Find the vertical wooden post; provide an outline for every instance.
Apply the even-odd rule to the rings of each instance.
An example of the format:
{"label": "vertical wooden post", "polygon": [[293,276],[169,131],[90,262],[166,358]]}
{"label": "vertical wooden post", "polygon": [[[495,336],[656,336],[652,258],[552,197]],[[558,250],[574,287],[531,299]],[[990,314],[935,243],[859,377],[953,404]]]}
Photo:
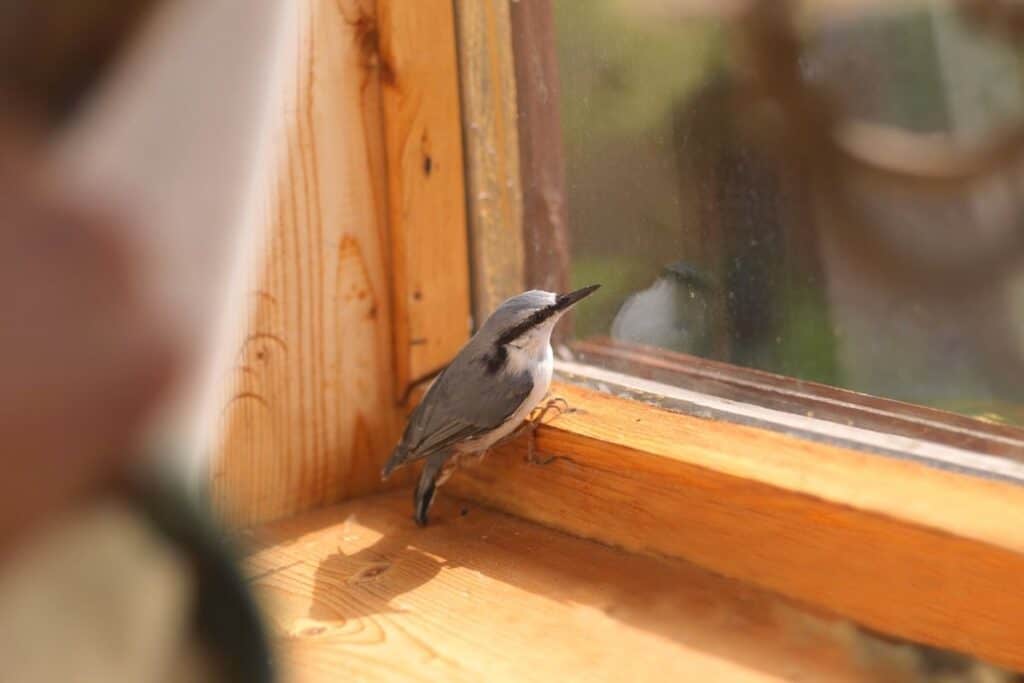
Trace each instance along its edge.
{"label": "vertical wooden post", "polygon": [[382,102],[387,163],[387,191],[392,257],[396,386],[402,396],[410,385],[444,367],[468,336],[470,325],[470,292],[455,28],[452,0],[378,0]]}
{"label": "vertical wooden post", "polygon": [[[519,126],[521,176],[523,199],[523,238],[525,245],[527,287],[558,292],[568,291],[570,287],[570,235],[565,173],[565,163],[559,103],[560,90],[554,18],[551,0],[531,0],[512,3],[510,16],[514,50]],[[572,311],[553,333],[555,343],[572,338]]]}
{"label": "vertical wooden post", "polygon": [[288,133],[282,149],[283,162],[276,188],[268,196],[266,217],[270,234],[266,264],[252,292],[254,312],[233,376],[234,392],[223,413],[223,451],[214,466],[212,492],[222,514],[233,524],[246,525],[273,519],[379,488],[379,468],[396,439],[400,416],[395,407],[387,224],[383,221],[385,185],[377,63],[375,57],[372,5],[358,0],[303,0],[295,105],[284,113]]}
{"label": "vertical wooden post", "polygon": [[560,114],[558,104],[560,91],[553,12],[551,0],[531,0],[527,2],[516,2],[511,4],[511,24],[514,48],[517,97],[519,115],[520,157],[524,203],[523,220],[527,260],[526,277],[528,286],[554,291],[566,291],[569,286],[569,232],[565,185],[565,166]]}
{"label": "vertical wooden post", "polygon": [[477,0],[456,0],[463,131],[466,163],[468,222],[470,241],[474,320],[477,326],[505,299],[522,291],[525,284],[525,264],[515,74],[510,27],[509,2],[481,2]]}
{"label": "vertical wooden post", "polygon": [[[469,287],[454,18],[450,1],[303,0],[295,105],[283,112],[288,133],[282,145],[283,162],[276,187],[268,195],[266,214],[269,233],[267,261],[252,291],[254,311],[232,378],[233,391],[222,415],[223,446],[213,469],[212,495],[226,520],[243,527],[381,489],[379,471],[398,438],[406,412],[398,403],[410,383],[446,363],[468,336]],[[400,472],[388,484],[404,482],[409,475]]]}

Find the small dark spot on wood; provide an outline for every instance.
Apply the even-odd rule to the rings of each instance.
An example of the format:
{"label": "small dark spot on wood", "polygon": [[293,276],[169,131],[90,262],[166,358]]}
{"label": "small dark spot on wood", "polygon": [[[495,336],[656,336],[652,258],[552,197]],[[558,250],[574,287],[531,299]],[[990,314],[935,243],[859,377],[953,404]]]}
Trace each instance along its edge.
{"label": "small dark spot on wood", "polygon": [[367,579],[373,578],[381,574],[388,569],[388,565],[377,565],[367,568],[362,574],[362,578]]}
{"label": "small dark spot on wood", "polygon": [[371,320],[375,320],[377,317],[377,305],[372,305],[369,310],[367,314],[367,319]]}
{"label": "small dark spot on wood", "polygon": [[264,360],[265,356],[265,350],[261,349],[256,352],[256,359],[261,361]]}
{"label": "small dark spot on wood", "polygon": [[390,563],[386,562],[378,562],[362,568],[348,579],[348,583],[353,584],[362,583],[374,579],[387,571],[390,567]]}
{"label": "small dark spot on wood", "polygon": [[394,71],[389,62],[382,57],[378,63],[378,71],[381,85],[384,87],[396,87],[397,78]]}
{"label": "small dark spot on wood", "polygon": [[394,86],[396,79],[395,74],[388,61],[381,52],[380,33],[375,17],[360,10],[355,18],[345,17],[346,23],[354,29],[354,40],[360,54],[360,66],[367,71],[377,70],[382,86]]}
{"label": "small dark spot on wood", "polygon": [[424,155],[423,166],[424,174],[428,176],[431,174],[432,168],[432,159],[430,155]]}
{"label": "small dark spot on wood", "polygon": [[421,291],[417,289],[413,292],[412,296],[415,301],[419,301],[422,300],[423,296]]}
{"label": "small dark spot on wood", "polygon": [[415,346],[424,345],[428,342],[427,338],[419,337],[421,338],[414,338],[409,341],[410,346]]}
{"label": "small dark spot on wood", "polygon": [[467,516],[470,510],[466,507],[462,507],[460,511],[460,516]]}
{"label": "small dark spot on wood", "polygon": [[272,303],[277,304],[277,299],[273,295],[268,292],[264,290],[260,289],[261,290],[256,290],[255,294],[259,297],[267,300]]}

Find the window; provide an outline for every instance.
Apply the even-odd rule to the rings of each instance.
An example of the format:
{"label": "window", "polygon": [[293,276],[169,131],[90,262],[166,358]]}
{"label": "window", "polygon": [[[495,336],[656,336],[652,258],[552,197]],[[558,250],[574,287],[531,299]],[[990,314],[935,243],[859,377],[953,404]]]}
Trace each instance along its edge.
{"label": "window", "polygon": [[[683,11],[689,3],[560,2],[553,3],[556,52],[572,285],[602,282],[602,295],[579,310],[575,321],[576,359],[720,395],[906,435],[945,440],[943,424],[975,435],[946,443],[1020,458],[1021,432],[990,425],[1020,425],[1024,419],[1024,293],[1016,217],[1021,207],[1017,167],[1010,162],[955,182],[941,182],[941,148],[949,154],[996,139],[1024,115],[1020,55],[989,26],[945,3],[805,9],[791,34],[788,16],[768,10],[753,29],[727,17]],[[880,421],[851,406],[864,403],[900,417]],[[810,382],[915,404],[921,408],[829,390]],[[839,411],[806,395],[830,396],[852,408]],[[892,171],[867,173],[865,160],[894,163]],[[820,138],[845,132],[846,149]],[[777,388],[757,398],[752,387],[766,383]],[[861,154],[860,165],[840,156],[851,149]],[[940,426],[931,430],[909,425],[922,419]],[[823,97],[824,114],[808,110]],[[927,407],[977,418],[968,421]],[[778,48],[793,38],[792,55]],[[772,374],[809,382],[785,382]]]}

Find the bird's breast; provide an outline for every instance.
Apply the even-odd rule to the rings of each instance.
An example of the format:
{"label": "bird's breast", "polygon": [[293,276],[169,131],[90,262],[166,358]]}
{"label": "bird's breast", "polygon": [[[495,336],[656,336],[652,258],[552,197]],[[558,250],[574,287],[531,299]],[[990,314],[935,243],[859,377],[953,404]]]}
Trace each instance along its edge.
{"label": "bird's breast", "polygon": [[553,352],[549,343],[540,358],[531,360],[526,369],[532,376],[533,387],[525,400],[502,428],[506,430],[503,435],[509,433],[521,424],[530,414],[533,410],[543,399],[549,390],[553,372]]}
{"label": "bird's breast", "polygon": [[533,385],[527,397],[505,422],[487,435],[469,442],[464,442],[459,450],[466,452],[477,452],[484,450],[511,433],[524,422],[533,410],[543,399],[549,390],[553,372],[553,353],[549,343],[540,358],[525,359],[516,357],[523,355],[521,350],[511,349],[505,372],[514,372],[518,366],[520,372],[530,372]]}

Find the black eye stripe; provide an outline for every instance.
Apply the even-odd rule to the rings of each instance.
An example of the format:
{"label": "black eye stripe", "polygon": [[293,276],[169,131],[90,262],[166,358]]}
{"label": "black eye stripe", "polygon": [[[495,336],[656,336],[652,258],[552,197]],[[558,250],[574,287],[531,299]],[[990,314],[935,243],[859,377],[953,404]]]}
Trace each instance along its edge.
{"label": "black eye stripe", "polygon": [[505,331],[498,339],[496,343],[497,346],[503,346],[513,341],[531,329],[537,326],[561,310],[557,303],[536,311],[519,323]]}

